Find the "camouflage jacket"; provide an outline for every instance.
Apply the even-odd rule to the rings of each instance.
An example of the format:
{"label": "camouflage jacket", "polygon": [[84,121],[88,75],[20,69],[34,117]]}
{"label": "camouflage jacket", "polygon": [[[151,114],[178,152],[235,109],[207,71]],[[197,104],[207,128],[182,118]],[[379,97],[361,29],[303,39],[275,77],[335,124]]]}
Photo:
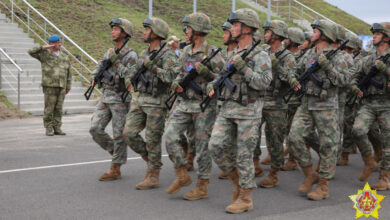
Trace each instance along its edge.
{"label": "camouflage jacket", "polygon": [[[262,47],[257,47],[245,58],[246,66],[239,72],[237,72],[230,77],[232,81],[237,87],[233,93],[225,87],[221,93],[221,99],[223,102],[219,114],[226,118],[245,119],[257,119],[261,118],[261,113],[263,102],[260,98],[261,92],[264,92],[269,86],[272,80],[272,69],[271,60],[269,56]],[[238,47],[235,48],[228,58],[227,63],[224,68],[225,72],[233,62],[233,57],[236,55],[241,55],[251,48],[252,45],[248,45],[245,49],[238,51]]]}
{"label": "camouflage jacket", "polygon": [[[169,93],[169,89],[172,82],[176,77],[179,68],[178,59],[174,51],[167,46],[164,47],[154,59],[154,65],[151,70],[147,70],[144,74],[145,78],[150,82],[146,88],[140,81],[137,88],[139,92],[136,99],[132,100],[132,105],[143,106],[165,108],[164,102],[168,97]],[[149,51],[149,48],[145,49],[141,54],[139,59],[136,65],[129,65],[126,76],[127,75],[131,78],[135,75],[138,69],[140,69],[147,57],[158,51],[161,47],[156,47],[153,51]]]}
{"label": "camouflage jacket", "polygon": [[[196,94],[191,88],[185,88],[184,94],[181,94],[178,98],[177,109],[184,112],[197,113],[201,112],[200,105],[202,101],[206,96],[206,90],[207,84],[214,79],[210,77],[205,78],[199,75],[193,80],[202,90],[203,94],[201,95]],[[213,52],[211,51],[217,49],[216,47],[207,43],[205,40],[197,52],[193,52],[193,44],[189,45],[184,48],[179,59],[179,63],[180,67],[177,77],[174,81],[180,82],[188,73],[187,69],[195,67],[196,62],[201,62],[206,56],[210,56]],[[225,63],[224,59],[222,57],[221,53],[219,53],[206,65],[210,70],[210,75],[213,74],[215,79],[218,77]],[[216,102],[214,99],[210,104],[209,108],[215,108]]]}
{"label": "camouflage jacket", "polygon": [[[298,78],[302,73],[303,72],[298,72],[298,70],[304,70],[304,63],[303,63],[301,58],[303,57],[302,53],[306,53],[307,51],[308,50],[303,51],[299,50],[297,52],[293,53],[296,63],[295,72],[295,77]],[[300,97],[298,94],[294,94],[291,98],[288,103],[288,105],[300,105],[301,102]]]}
{"label": "camouflage jacket", "polygon": [[[105,78],[102,80],[103,84],[103,93],[101,98],[103,103],[122,103],[121,96],[122,92],[127,88],[125,80],[128,78],[127,72],[125,71],[125,67],[129,65],[131,66],[136,64],[138,57],[137,53],[132,49],[124,46],[120,53],[120,64],[117,68],[116,65],[112,65],[107,71],[115,78],[111,82]],[[109,59],[111,53],[114,53],[114,48],[110,48],[104,55],[102,59],[98,63],[95,68],[91,73],[91,79],[92,81],[103,65],[103,61]],[[128,96],[125,102],[130,102],[132,96]]]}
{"label": "camouflage jacket", "polygon": [[[311,80],[307,81],[305,85],[306,90],[304,95],[301,100],[303,105],[307,105],[309,110],[317,110],[338,109],[338,91],[339,81],[346,76],[342,73],[347,70],[347,64],[342,57],[341,53],[337,53],[330,61],[333,65],[333,67],[327,70],[320,70],[315,73],[316,76],[322,79],[324,84],[322,88],[318,86]],[[305,72],[314,62],[318,60],[320,55],[329,53],[333,48],[329,45],[317,53],[316,47],[310,48],[302,58],[303,65],[299,68],[304,68],[297,71],[301,73]],[[323,100],[320,96],[320,94],[326,94]]]}
{"label": "camouflage jacket", "polygon": [[[378,88],[371,84],[367,90],[369,96],[364,96],[362,100],[362,104],[367,104],[374,108],[378,110],[383,109],[390,109],[390,89],[388,86],[390,82],[390,59],[386,61],[387,68],[385,72],[377,73],[374,79],[384,84],[382,89]],[[390,47],[382,54],[378,56],[376,52],[372,53],[360,60],[358,65],[361,65],[361,70],[357,72],[354,76],[353,82],[356,86],[362,78],[368,74],[372,66],[375,65],[375,61],[386,55],[390,53]]]}
{"label": "camouflage jacket", "polygon": [[355,69],[354,61],[351,55],[349,54],[345,51],[340,51],[341,57],[342,57],[344,61],[338,60],[336,61],[336,65],[339,65],[341,61],[347,63],[347,68],[343,70],[344,77],[339,78],[339,83],[338,81],[339,87],[339,103],[345,103],[348,90],[351,84],[353,72],[355,72],[354,67]]}
{"label": "camouflage jacket", "polygon": [[42,80],[41,85],[47,87],[60,87],[69,90],[71,89],[72,77],[71,70],[70,72],[71,66],[70,61],[68,56],[61,52],[59,56],[58,56],[51,51],[43,49],[42,46],[34,47],[27,52],[33,57],[37,59],[41,62],[42,70]]}
{"label": "camouflage jacket", "polygon": [[[267,88],[264,99],[264,109],[287,109],[288,105],[284,101],[282,97],[290,88],[289,81],[292,77],[295,77],[296,71],[296,67],[295,58],[293,54],[289,50],[285,50],[282,54],[280,54],[278,58],[279,60],[279,64],[272,68],[273,81],[271,81],[271,85]],[[272,51],[271,48],[267,51],[269,55],[284,51],[285,47],[283,45],[275,51]]]}

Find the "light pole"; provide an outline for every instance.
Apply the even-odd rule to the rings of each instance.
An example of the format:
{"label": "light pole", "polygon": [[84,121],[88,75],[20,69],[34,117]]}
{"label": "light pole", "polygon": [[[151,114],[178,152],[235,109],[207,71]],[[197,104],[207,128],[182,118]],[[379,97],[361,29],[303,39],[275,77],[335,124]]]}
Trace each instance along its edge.
{"label": "light pole", "polygon": [[149,18],[152,18],[153,14],[153,0],[149,0]]}
{"label": "light pole", "polygon": [[193,13],[196,13],[197,9],[197,1],[195,0],[193,0]]}

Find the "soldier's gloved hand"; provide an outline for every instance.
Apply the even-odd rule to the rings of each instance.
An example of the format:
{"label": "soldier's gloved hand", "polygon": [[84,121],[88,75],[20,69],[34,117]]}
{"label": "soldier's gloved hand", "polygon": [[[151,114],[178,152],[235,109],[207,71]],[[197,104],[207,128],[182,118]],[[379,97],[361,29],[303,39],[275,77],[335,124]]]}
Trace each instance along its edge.
{"label": "soldier's gloved hand", "polygon": [[243,69],[245,67],[246,63],[241,57],[240,55],[237,55],[233,57],[233,64],[237,71],[239,71]]}
{"label": "soldier's gloved hand", "polygon": [[321,55],[319,58],[318,62],[321,68],[321,69],[325,69],[326,70],[332,67],[332,65],[330,61],[325,57],[327,56]]}
{"label": "soldier's gloved hand", "polygon": [[206,90],[206,94],[210,94],[210,93],[213,89],[213,83],[211,82],[207,84]]}
{"label": "soldier's gloved hand", "polygon": [[113,53],[110,53],[109,58],[112,64],[115,64],[119,57],[119,54],[114,53],[116,52],[111,52]]}
{"label": "soldier's gloved hand", "polygon": [[351,88],[351,92],[356,95],[357,94],[361,91],[360,90],[357,85],[352,85]]}
{"label": "soldier's gloved hand", "polygon": [[207,77],[208,76],[210,72],[209,68],[201,63],[200,62],[196,69],[199,75],[203,77]]}
{"label": "soldier's gloved hand", "polygon": [[380,71],[378,72],[383,72],[385,71],[387,67],[385,63],[382,63],[384,62],[379,60],[375,62],[375,67]]}
{"label": "soldier's gloved hand", "polygon": [[271,54],[270,56],[272,65],[273,68],[277,66],[279,64],[280,60],[277,58],[276,58],[275,54]]}
{"label": "soldier's gloved hand", "polygon": [[292,77],[289,81],[290,86],[291,88],[295,88],[299,85],[299,81],[294,77]]}
{"label": "soldier's gloved hand", "polygon": [[149,59],[151,58],[147,57],[144,62],[144,66],[149,70],[152,69],[153,65],[153,61]]}
{"label": "soldier's gloved hand", "polygon": [[176,91],[179,86],[179,82],[177,81],[173,81],[170,88],[173,92],[177,92]]}

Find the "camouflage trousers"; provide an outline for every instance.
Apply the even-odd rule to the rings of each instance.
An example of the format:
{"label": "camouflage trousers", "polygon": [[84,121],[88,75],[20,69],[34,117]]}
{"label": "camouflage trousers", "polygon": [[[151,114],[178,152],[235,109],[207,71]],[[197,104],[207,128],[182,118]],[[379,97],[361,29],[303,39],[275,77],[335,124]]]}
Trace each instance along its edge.
{"label": "camouflage trousers", "polygon": [[364,104],[359,110],[356,118],[354,123],[352,132],[355,139],[355,142],[362,153],[365,151],[371,150],[371,144],[368,138],[367,134],[373,123],[377,121],[380,129],[382,133],[383,142],[382,147],[382,159],[381,168],[385,170],[390,170],[390,109],[385,110],[381,109],[379,110],[368,105]]}
{"label": "camouflage trousers", "polygon": [[197,174],[200,179],[209,179],[212,166],[212,161],[208,145],[212,128],[215,120],[215,108],[208,108],[204,113],[190,113],[181,111],[176,109],[172,113],[169,119],[167,128],[165,133],[166,149],[172,162],[174,163],[174,167],[177,168],[187,165],[187,161],[181,146],[181,137],[191,125],[195,130],[195,145],[197,157],[198,170]]}
{"label": "camouflage trousers", "polygon": [[[129,103],[103,103],[101,99],[94,113],[91,120],[91,124],[90,133],[94,141],[101,147],[105,150],[109,152],[113,152],[112,163],[121,164],[125,164],[127,160],[127,147],[122,135],[125,122],[125,118],[128,110]],[[105,128],[112,119],[113,138],[109,137],[111,136],[105,132]]]}
{"label": "camouflage trousers", "polygon": [[260,118],[258,123],[259,125],[258,132],[259,136],[258,137],[258,141],[256,147],[254,151],[254,157],[252,158],[260,158],[260,157],[262,154],[261,145],[262,133],[262,129],[264,122],[263,116],[261,119]]}
{"label": "camouflage trousers", "polygon": [[[352,134],[352,130],[357,113],[358,106],[357,108],[356,104],[353,108],[351,108],[347,106],[345,107],[344,116],[344,129],[343,144],[342,151],[345,152],[352,153],[354,150],[355,144],[355,140],[353,135]],[[382,146],[382,136],[378,124],[375,120],[368,131],[368,138],[372,145],[375,146]],[[359,150],[363,156],[372,154],[372,149],[367,146]]]}
{"label": "camouflage trousers", "polygon": [[325,110],[308,110],[307,106],[300,105],[294,117],[291,129],[289,135],[289,143],[295,157],[301,167],[306,167],[313,164],[310,152],[305,145],[305,138],[306,142],[316,127],[319,137],[319,147],[318,152],[321,160],[319,174],[320,178],[330,179],[334,176],[335,172],[337,156],[337,151],[340,133],[338,123],[338,114],[337,109]]}
{"label": "camouflage trousers", "polygon": [[63,105],[65,97],[65,89],[60,87],[43,87],[44,99],[44,112],[43,119],[44,127],[47,128],[60,128],[62,124],[62,115]]}
{"label": "camouflage trousers", "polygon": [[256,188],[255,178],[254,174],[253,153],[258,141],[259,119],[242,119],[226,118],[220,115],[219,115],[216,120],[211,136],[209,147],[215,162],[224,173],[229,174],[237,168],[239,176],[239,185],[243,188]]}
{"label": "camouflage trousers", "polygon": [[[142,156],[147,156],[148,160],[148,166],[159,170],[162,166],[161,158],[162,156],[161,144],[162,136],[164,132],[166,111],[168,111],[164,108],[146,107],[137,106],[134,103],[126,117],[126,121],[123,134],[125,141],[130,148]],[[145,142],[140,134],[145,128]]]}
{"label": "camouflage trousers", "polygon": [[196,155],[195,140],[195,130],[193,126],[189,126],[187,129],[186,134],[184,134],[184,133],[180,135],[180,143],[182,146],[187,145],[188,147],[187,153],[191,154]]}
{"label": "camouflage trousers", "polygon": [[286,134],[286,130],[287,126],[286,124],[287,118],[287,109],[283,110],[283,109],[279,110],[271,109],[263,109],[262,113],[262,117],[265,123],[265,128],[266,146],[270,149],[271,167],[278,169],[283,165],[284,161],[284,156],[283,152],[284,147],[283,145]]}

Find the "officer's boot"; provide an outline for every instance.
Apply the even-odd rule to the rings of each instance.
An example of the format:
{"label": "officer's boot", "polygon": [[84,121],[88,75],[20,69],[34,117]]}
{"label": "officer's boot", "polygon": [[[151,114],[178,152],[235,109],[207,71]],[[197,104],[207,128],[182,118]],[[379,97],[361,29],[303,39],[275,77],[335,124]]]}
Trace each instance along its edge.
{"label": "officer's boot", "polygon": [[278,186],[278,177],[277,173],[279,172],[279,169],[271,167],[270,170],[270,171],[267,177],[259,182],[259,185],[264,188],[271,188],[276,186],[277,184]]}
{"label": "officer's boot", "polygon": [[303,183],[300,186],[298,190],[300,194],[307,194],[311,189],[313,184],[317,182],[319,178],[318,175],[318,173],[313,171],[312,165],[306,167],[302,167],[302,170],[305,176]]}
{"label": "officer's boot", "polygon": [[58,127],[54,127],[54,134],[57,135],[66,135],[66,133],[61,130],[62,129]]}
{"label": "officer's boot", "polygon": [[378,182],[373,185],[373,188],[380,191],[389,190],[390,190],[390,184],[389,180],[390,176],[390,171],[388,171],[381,169],[379,178]]}
{"label": "officer's boot", "polygon": [[145,176],[144,180],[136,185],[136,189],[141,190],[143,190],[155,188],[159,187],[159,177],[160,169],[154,169],[150,167],[148,167]]}
{"label": "officer's boot", "polygon": [[185,166],[188,172],[189,171],[193,171],[194,169],[194,161],[195,155],[191,153],[188,153],[186,157],[187,160],[187,164]]}
{"label": "officer's boot", "polygon": [[253,161],[255,169],[255,177],[262,177],[264,174],[264,170],[261,168],[259,158],[253,158]]}
{"label": "officer's boot", "polygon": [[294,157],[290,152],[289,157],[287,163],[282,166],[281,169],[281,170],[286,171],[290,171],[295,170],[299,167],[298,166],[297,162]]}
{"label": "officer's boot", "polygon": [[54,136],[54,131],[52,127],[47,127],[46,130],[45,134],[47,135],[45,136]]}
{"label": "officer's boot", "polygon": [[376,170],[378,166],[377,163],[371,155],[365,155],[367,156],[362,156],[363,160],[365,164],[365,165],[362,172],[359,177],[359,180],[362,181],[366,181],[370,176],[372,172]]}
{"label": "officer's boot", "polygon": [[239,188],[240,190],[239,182],[239,178],[237,169],[235,169],[235,170],[231,172],[228,176],[228,178],[232,180],[234,189],[233,187],[232,204],[236,199],[237,201],[237,199],[239,195]]}
{"label": "officer's boot", "polygon": [[377,163],[382,160],[382,147],[380,146],[373,146],[374,152],[375,154],[374,159]]}
{"label": "officer's boot", "polygon": [[221,172],[218,176],[219,179],[228,179],[228,175],[224,174],[226,173]]}
{"label": "officer's boot", "polygon": [[314,190],[307,194],[308,198],[312,200],[320,200],[325,199],[329,197],[328,189],[329,179],[321,178],[320,178],[317,186]]}
{"label": "officer's boot", "polygon": [[336,164],[339,166],[344,166],[348,165],[349,161],[349,152],[342,152],[341,157],[338,163]]}
{"label": "officer's boot", "polygon": [[253,208],[252,193],[253,189],[251,188],[240,188],[238,198],[230,205],[225,208],[226,212],[236,214],[241,213],[252,210]]}
{"label": "officer's boot", "polygon": [[207,179],[202,179],[198,178],[195,188],[191,189],[188,193],[184,194],[183,198],[187,200],[197,200],[205,198],[209,197],[208,196],[208,188],[209,180]]}
{"label": "officer's boot", "polygon": [[176,193],[180,191],[181,187],[188,186],[192,183],[190,176],[188,175],[187,168],[184,166],[183,166],[179,168],[175,168],[176,178],[172,184],[170,185],[166,191],[167,193],[172,194]]}
{"label": "officer's boot", "polygon": [[268,165],[270,165],[271,161],[270,154],[270,150],[271,149],[267,148],[268,154],[266,158],[261,161],[261,164]]}
{"label": "officer's boot", "polygon": [[110,169],[99,178],[100,181],[110,181],[114,180],[121,179],[121,175],[120,168],[121,164],[112,163]]}

